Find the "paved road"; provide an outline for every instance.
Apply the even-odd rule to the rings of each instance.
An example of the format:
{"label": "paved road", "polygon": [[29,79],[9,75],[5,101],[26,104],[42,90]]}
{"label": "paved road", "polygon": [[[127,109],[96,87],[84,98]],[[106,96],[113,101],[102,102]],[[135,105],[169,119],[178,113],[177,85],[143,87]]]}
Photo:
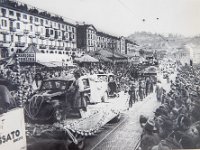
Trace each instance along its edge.
{"label": "paved road", "polygon": [[128,111],[124,112],[121,119],[119,123],[113,124],[108,124],[104,127],[100,133],[95,136],[90,137],[86,138],[86,145],[85,150],[134,150],[140,138],[140,136],[142,132],[142,128],[140,127],[139,120],[139,116],[142,114],[146,116],[151,117],[153,116],[153,112],[159,105],[160,104],[156,101],[155,94],[151,94],[143,101],[138,102],[134,104],[132,108]]}

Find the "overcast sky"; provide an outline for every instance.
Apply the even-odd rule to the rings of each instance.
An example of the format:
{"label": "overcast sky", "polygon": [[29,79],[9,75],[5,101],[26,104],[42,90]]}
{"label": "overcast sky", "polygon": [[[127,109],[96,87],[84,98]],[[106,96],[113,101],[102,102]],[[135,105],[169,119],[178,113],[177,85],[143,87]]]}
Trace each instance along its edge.
{"label": "overcast sky", "polygon": [[102,31],[117,35],[127,36],[136,31],[144,31],[162,33],[176,33],[181,34],[187,36],[200,35],[200,0],[19,0],[37,7],[72,19],[76,21],[84,21],[87,23],[93,24],[98,29]]}

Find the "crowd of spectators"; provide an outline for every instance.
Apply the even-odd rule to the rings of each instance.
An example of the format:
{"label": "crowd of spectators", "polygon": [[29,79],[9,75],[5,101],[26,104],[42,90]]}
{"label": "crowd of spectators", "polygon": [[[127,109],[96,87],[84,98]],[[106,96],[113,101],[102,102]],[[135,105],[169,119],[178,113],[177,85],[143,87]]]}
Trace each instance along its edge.
{"label": "crowd of spectators", "polygon": [[[131,107],[133,103],[139,100],[143,100],[147,95],[153,91],[153,86],[154,82],[152,78],[140,77],[136,77],[133,72],[130,71],[131,66],[125,63],[121,63],[115,64],[113,67],[113,64],[106,64],[102,63],[100,64],[96,63],[93,64],[80,64],[72,68],[46,68],[39,66],[21,66],[20,69],[20,73],[18,73],[19,69],[18,71],[15,67],[3,67],[0,72],[0,79],[3,79],[8,81],[12,88],[10,89],[12,97],[17,101],[24,102],[28,100],[34,92],[35,90],[39,88],[43,80],[58,77],[65,76],[68,74],[72,74],[74,70],[79,69],[81,70],[82,74],[82,75],[93,74],[103,74],[112,73],[116,75],[115,81],[117,85],[118,89],[118,91],[124,91],[129,93],[131,98],[130,99],[130,107]],[[131,67],[134,68],[136,67]]]}
{"label": "crowd of spectators", "polygon": [[142,115],[140,118],[140,122],[144,130],[141,136],[140,149],[144,150],[181,149],[195,149],[200,148],[200,90],[199,92],[200,81],[199,83],[200,72],[198,72],[198,66],[191,66],[187,65],[180,65],[177,69],[177,75],[175,81],[171,81],[170,88],[169,92],[163,89],[160,97],[157,97],[157,100],[162,104],[155,110],[155,114],[153,119],[148,119]]}

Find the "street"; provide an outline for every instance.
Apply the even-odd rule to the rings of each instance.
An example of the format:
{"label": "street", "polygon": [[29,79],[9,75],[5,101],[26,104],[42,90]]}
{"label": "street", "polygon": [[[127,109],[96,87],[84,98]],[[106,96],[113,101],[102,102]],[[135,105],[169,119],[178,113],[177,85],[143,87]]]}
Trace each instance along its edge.
{"label": "street", "polygon": [[156,101],[155,92],[147,97],[142,101],[136,102],[131,109],[128,110],[123,112],[120,122],[113,124],[110,123],[103,127],[102,129],[97,135],[86,138],[85,145],[85,150],[106,150],[104,149],[111,150],[125,150],[123,149],[129,150],[133,150],[137,145],[140,139],[141,134],[142,132],[142,128],[140,127],[139,120],[140,115],[143,115],[149,117],[153,117],[153,112],[159,105],[160,104]]}

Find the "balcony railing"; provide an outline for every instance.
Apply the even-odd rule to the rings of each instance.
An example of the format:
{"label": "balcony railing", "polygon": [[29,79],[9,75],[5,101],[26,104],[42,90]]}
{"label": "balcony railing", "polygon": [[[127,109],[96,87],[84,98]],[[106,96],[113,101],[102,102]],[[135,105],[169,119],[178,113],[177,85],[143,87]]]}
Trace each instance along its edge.
{"label": "balcony railing", "polygon": [[60,46],[58,46],[58,50],[64,50],[64,47]]}
{"label": "balcony railing", "polygon": [[50,44],[49,49],[54,50],[56,49],[56,47],[52,45],[51,46]]}
{"label": "balcony railing", "polygon": [[25,42],[16,42],[15,45],[15,47],[25,47]]}
{"label": "balcony railing", "polygon": [[40,32],[36,31],[38,32],[35,32],[35,35],[38,36],[40,35]]}
{"label": "balcony railing", "polygon": [[9,41],[0,41],[0,47],[9,47],[10,43]]}
{"label": "balcony railing", "polygon": [[41,49],[46,49],[48,47],[46,45],[42,44],[38,47]]}
{"label": "balcony railing", "polygon": [[71,48],[67,47],[65,47],[66,52],[67,51],[71,51]]}
{"label": "balcony railing", "polygon": [[12,32],[16,32],[16,28],[14,27],[10,27],[10,31]]}
{"label": "balcony railing", "polygon": [[38,44],[34,42],[30,43],[29,42],[28,46],[33,45],[34,45],[36,48]]}
{"label": "balcony railing", "polygon": [[24,32],[24,34],[28,34],[29,32],[29,30],[25,29]]}

